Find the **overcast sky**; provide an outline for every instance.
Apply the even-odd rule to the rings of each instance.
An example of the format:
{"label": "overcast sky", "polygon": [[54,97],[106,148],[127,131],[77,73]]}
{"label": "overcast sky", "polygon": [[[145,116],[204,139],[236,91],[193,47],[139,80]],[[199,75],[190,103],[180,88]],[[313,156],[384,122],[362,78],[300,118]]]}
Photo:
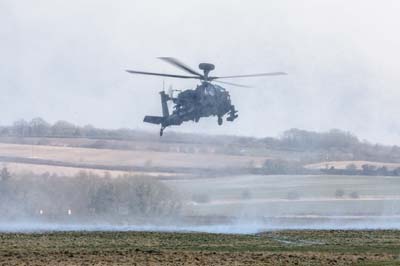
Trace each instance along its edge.
{"label": "overcast sky", "polygon": [[[310,130],[326,130],[337,128],[352,132],[361,138],[375,142],[400,144],[400,77],[398,73],[400,62],[400,1],[346,1],[342,0],[322,1],[264,1],[205,0],[131,1],[66,1],[49,0],[25,1],[0,0],[0,92],[0,124],[8,124],[20,118],[42,117],[50,122],[65,120],[81,125],[92,124],[97,127],[146,129],[158,134],[159,127],[142,123],[143,115],[161,115],[159,93],[164,78],[131,75],[123,71],[128,68],[137,70],[183,74],[185,73],[155,58],[159,56],[172,56],[196,68],[199,62],[211,62],[217,65],[213,75],[228,75],[275,71],[289,72],[288,76],[234,80],[255,87],[250,89],[229,88],[233,102],[239,111],[239,120],[218,127],[216,118],[201,119],[199,125],[191,122],[173,130],[189,132],[197,131],[214,134],[231,134],[263,137],[279,135],[284,130],[295,127]],[[196,86],[196,81],[165,79],[166,86],[172,85],[174,89],[190,88]]]}

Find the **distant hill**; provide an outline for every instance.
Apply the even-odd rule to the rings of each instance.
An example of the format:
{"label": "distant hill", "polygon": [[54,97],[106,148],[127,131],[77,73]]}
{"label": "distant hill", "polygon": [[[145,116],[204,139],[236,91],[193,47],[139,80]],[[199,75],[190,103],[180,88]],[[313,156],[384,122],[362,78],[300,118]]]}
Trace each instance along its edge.
{"label": "distant hill", "polygon": [[199,153],[213,153],[235,155],[258,156],[265,156],[308,164],[329,161],[368,161],[390,163],[400,163],[400,146],[388,146],[361,141],[351,133],[336,129],[325,132],[318,132],[296,129],[287,130],[278,138],[267,137],[263,138],[256,138],[248,137],[178,133],[170,131],[161,138],[157,135],[145,131],[128,129],[104,129],[96,128],[90,125],[80,127],[66,121],[61,121],[51,124],[40,118],[35,118],[30,121],[20,120],[8,126],[0,126],[0,142],[23,144],[32,144],[61,145],[92,148],[149,150],[170,152]]}

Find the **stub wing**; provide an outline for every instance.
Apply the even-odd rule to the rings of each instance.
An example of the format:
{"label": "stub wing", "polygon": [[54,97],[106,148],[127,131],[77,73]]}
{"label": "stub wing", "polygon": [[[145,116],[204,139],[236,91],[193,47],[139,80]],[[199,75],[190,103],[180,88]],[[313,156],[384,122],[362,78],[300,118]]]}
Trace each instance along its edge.
{"label": "stub wing", "polygon": [[157,124],[162,124],[165,118],[164,117],[156,116],[145,116],[143,121],[148,123]]}

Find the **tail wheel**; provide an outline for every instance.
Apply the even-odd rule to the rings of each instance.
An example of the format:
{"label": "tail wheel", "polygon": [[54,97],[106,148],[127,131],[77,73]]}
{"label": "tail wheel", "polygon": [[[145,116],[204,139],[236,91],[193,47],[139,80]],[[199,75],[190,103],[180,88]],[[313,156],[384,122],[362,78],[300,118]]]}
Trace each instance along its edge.
{"label": "tail wheel", "polygon": [[223,124],[223,120],[221,116],[218,116],[218,125],[222,125]]}

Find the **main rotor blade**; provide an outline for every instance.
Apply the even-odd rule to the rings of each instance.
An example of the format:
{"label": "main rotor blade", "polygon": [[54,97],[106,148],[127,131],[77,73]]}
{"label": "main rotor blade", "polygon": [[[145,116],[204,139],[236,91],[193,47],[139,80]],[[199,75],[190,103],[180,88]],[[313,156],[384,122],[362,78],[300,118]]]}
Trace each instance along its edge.
{"label": "main rotor blade", "polygon": [[178,60],[174,58],[170,57],[159,57],[159,59],[163,60],[181,69],[182,69],[191,74],[196,75],[200,77],[202,77],[202,74],[199,73],[188,66],[184,64]]}
{"label": "main rotor blade", "polygon": [[193,79],[200,79],[200,77],[196,76],[189,76],[179,75],[169,74],[157,73],[149,72],[137,71],[131,70],[127,70],[125,71],[132,74],[136,74],[151,75],[158,76],[171,77],[176,78]]}
{"label": "main rotor blade", "polygon": [[284,72],[271,72],[269,73],[260,73],[256,74],[240,75],[229,76],[213,77],[208,78],[212,80],[217,79],[234,78],[254,77],[269,76],[286,75],[288,74]]}
{"label": "main rotor blade", "polygon": [[240,87],[245,88],[252,88],[251,86],[238,84],[234,83],[221,81],[217,80],[218,81],[212,81],[217,83],[226,84],[232,86]]}

